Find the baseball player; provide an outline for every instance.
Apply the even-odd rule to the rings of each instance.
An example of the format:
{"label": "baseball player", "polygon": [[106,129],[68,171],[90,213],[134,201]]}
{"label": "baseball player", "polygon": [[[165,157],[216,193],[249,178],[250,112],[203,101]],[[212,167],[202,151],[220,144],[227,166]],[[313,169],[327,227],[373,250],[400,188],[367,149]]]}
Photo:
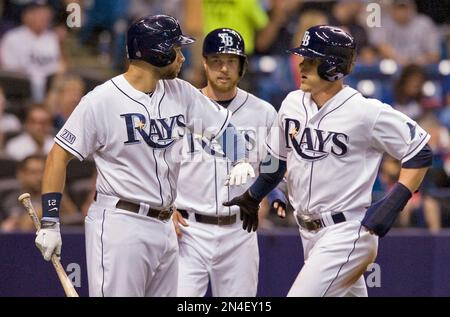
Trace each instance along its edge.
{"label": "baseball player", "polygon": [[116,77],[99,86],[84,97],[55,138],[55,144],[49,155],[44,173],[42,203],[43,207],[42,229],[37,233],[36,244],[47,261],[55,251],[58,256],[61,250],[61,240],[58,214],[62,191],[64,186],[66,165],[72,157],[82,160],[92,154],[98,171],[95,201],[89,209],[85,222],[87,263],[90,296],[175,296],[177,291],[178,267],[178,248],[175,231],[171,221],[172,205],[176,197],[176,182],[180,165],[175,145],[180,143],[186,129],[202,134],[208,140],[217,139],[219,143],[224,143],[221,136],[226,127],[236,142],[237,151],[233,155],[235,165],[230,174],[230,182],[239,185],[243,179],[254,172],[251,165],[245,162],[245,141],[230,124],[231,112],[213,103],[190,84],[176,78],[184,61],[180,46],[192,43],[193,39],[182,34],[178,21],[170,16],[160,15],[143,18],[132,24],[128,31],[127,48],[130,64],[126,73]]}
{"label": "baseball player", "polygon": [[[430,137],[417,123],[388,105],[374,99],[367,99],[357,91],[343,84],[342,78],[351,71],[355,56],[355,42],[352,36],[337,27],[315,26],[306,31],[300,46],[289,51],[300,56],[300,69],[302,77],[301,89],[290,93],[283,102],[267,141],[267,148],[280,162],[278,172],[261,174],[247,192],[224,205],[239,205],[247,220],[247,229],[256,230],[258,205],[262,197],[280,181],[287,167],[288,175],[289,200],[294,207],[304,250],[305,261],[303,266],[287,296],[367,296],[367,291],[362,274],[366,271],[367,266],[374,261],[377,253],[378,239],[387,233],[399,213],[419,186],[432,160],[432,153],[427,143]],[[384,198],[376,202],[371,202],[371,191],[384,152],[401,161],[402,167],[398,182]]]}
{"label": "baseball player", "polygon": [[[178,296],[198,297],[205,295],[210,279],[213,296],[256,296],[258,277],[259,255],[256,232],[247,233],[242,230],[238,207],[223,207],[222,203],[244,192],[250,184],[234,187],[224,186],[233,163],[224,154],[222,148],[215,143],[207,144],[193,134],[187,134],[185,142],[184,158],[180,168],[178,192],[176,203],[178,212],[174,214],[173,220],[179,235],[179,273]],[[227,28],[212,30],[205,38],[203,44],[203,62],[208,84],[200,91],[205,95],[232,112],[231,123],[245,136],[248,155],[252,160],[254,167],[258,167],[259,163],[266,155],[264,140],[276,116],[276,112],[272,105],[237,87],[239,81],[244,74],[247,61],[243,38],[237,31]],[[195,184],[195,186],[185,186],[181,184]]]}

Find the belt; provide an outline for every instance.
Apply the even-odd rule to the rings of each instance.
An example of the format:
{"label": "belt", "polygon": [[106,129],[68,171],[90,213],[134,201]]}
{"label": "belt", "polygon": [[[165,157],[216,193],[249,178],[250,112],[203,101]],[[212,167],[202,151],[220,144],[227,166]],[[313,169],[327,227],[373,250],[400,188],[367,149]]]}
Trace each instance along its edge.
{"label": "belt", "polygon": [[[310,216],[306,215],[297,214],[297,219],[300,226],[310,231],[313,231],[326,227],[327,225],[321,217],[317,219],[312,219]],[[330,215],[333,221],[332,225],[333,224],[336,224],[341,223],[346,221],[346,219],[345,215],[341,212]],[[330,225],[332,224],[327,224]]]}
{"label": "belt", "polygon": [[[166,221],[169,220],[172,215],[173,211],[173,209],[171,208],[167,210],[158,210],[150,208],[149,208],[147,213],[146,216],[154,218],[156,218],[162,221]],[[115,206],[117,209],[121,209],[129,211],[135,213],[139,213],[141,207],[140,204],[135,203],[124,200],[119,200]],[[94,197],[94,201],[98,200],[97,199],[97,192],[96,192]]]}
{"label": "belt", "polygon": [[[225,225],[230,225],[236,223],[236,214],[231,215],[227,216],[213,216],[198,214],[199,213],[194,213],[196,222],[202,223],[220,225],[218,226]],[[189,215],[187,211],[181,209],[177,209],[177,211],[181,214],[183,218],[188,219]]]}

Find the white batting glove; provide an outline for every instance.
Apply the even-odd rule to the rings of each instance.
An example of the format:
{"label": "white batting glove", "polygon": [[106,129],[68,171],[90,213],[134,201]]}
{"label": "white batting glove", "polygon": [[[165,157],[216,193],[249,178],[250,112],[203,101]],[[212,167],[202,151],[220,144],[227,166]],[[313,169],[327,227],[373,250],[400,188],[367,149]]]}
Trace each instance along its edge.
{"label": "white batting glove", "polygon": [[231,171],[225,184],[225,186],[238,186],[242,184],[246,184],[248,177],[253,178],[255,177],[255,173],[253,168],[250,163],[242,162],[241,162],[236,165],[235,165]]}
{"label": "white batting glove", "polygon": [[43,222],[40,230],[36,234],[37,236],[35,240],[35,243],[37,247],[41,252],[43,256],[46,261],[50,261],[52,254],[55,253],[60,258],[62,242],[60,231],[60,227],[58,222],[51,223],[49,222]]}

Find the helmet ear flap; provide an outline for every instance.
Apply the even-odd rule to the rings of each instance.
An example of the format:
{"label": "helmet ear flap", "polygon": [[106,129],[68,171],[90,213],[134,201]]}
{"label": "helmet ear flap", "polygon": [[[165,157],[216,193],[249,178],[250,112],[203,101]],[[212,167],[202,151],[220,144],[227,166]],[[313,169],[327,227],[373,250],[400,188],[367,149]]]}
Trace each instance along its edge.
{"label": "helmet ear flap", "polygon": [[242,56],[240,56],[240,65],[239,76],[242,77],[243,77],[247,69],[248,65],[248,59],[246,57]]}
{"label": "helmet ear flap", "polygon": [[334,81],[342,79],[348,73],[345,61],[341,58],[334,56],[329,56],[322,60],[318,68],[318,73],[321,78],[328,81]]}
{"label": "helmet ear flap", "polygon": [[171,48],[170,50],[166,52],[159,50],[151,49],[149,50],[149,54],[146,55],[148,56],[143,56],[141,59],[157,67],[163,67],[167,66],[171,64],[175,61],[176,57],[176,52],[174,48]]}
{"label": "helmet ear flap", "polygon": [[175,60],[177,55],[176,51],[174,47],[172,47],[169,52],[165,53],[165,60],[169,63],[166,65],[168,65],[172,64]]}

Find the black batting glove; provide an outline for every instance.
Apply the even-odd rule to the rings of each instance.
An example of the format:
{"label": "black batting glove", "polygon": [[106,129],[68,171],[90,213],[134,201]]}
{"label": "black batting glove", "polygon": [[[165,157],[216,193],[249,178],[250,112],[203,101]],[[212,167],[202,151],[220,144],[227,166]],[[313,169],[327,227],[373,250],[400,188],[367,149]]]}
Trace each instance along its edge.
{"label": "black batting glove", "polygon": [[259,208],[260,200],[253,198],[250,194],[248,189],[244,194],[238,196],[227,202],[224,202],[223,205],[228,207],[235,206],[240,206],[240,218],[243,222],[243,229],[248,231],[250,234],[251,230],[256,231],[258,226],[258,212]]}

